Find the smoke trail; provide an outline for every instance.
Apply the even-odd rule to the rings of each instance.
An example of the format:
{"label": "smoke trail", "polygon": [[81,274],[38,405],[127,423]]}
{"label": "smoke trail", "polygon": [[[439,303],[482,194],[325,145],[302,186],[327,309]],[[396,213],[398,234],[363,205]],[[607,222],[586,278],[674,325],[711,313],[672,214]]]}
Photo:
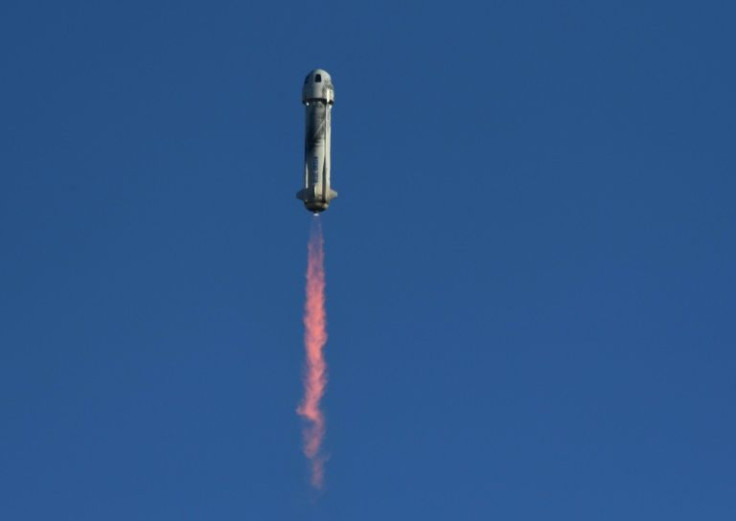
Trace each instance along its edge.
{"label": "smoke trail", "polygon": [[304,453],[311,463],[311,484],[319,490],[323,485],[325,459],[321,451],[321,446],[325,431],[325,417],[319,405],[326,386],[326,365],[323,355],[323,349],[327,339],[325,304],[325,283],[323,237],[319,218],[315,218],[312,224],[308,246],[308,266],[306,276],[306,296],[305,311],[303,320],[305,328],[304,340],[306,353],[306,363],[304,381],[304,397],[296,412],[308,422],[303,431]]}

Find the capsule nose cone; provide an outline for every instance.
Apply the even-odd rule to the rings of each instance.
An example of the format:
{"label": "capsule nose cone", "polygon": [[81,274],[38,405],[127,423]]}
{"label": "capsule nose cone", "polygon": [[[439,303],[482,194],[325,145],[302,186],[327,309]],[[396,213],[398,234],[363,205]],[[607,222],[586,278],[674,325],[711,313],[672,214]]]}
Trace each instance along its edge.
{"label": "capsule nose cone", "polygon": [[306,78],[307,81],[311,80],[315,80],[317,75],[321,76],[320,77],[321,81],[330,81],[331,77],[329,73],[325,70],[320,68],[316,68],[309,72]]}
{"label": "capsule nose cone", "polygon": [[302,102],[306,104],[313,100],[321,100],[331,105],[334,104],[335,93],[333,84],[330,75],[323,69],[318,69],[313,70],[306,76],[302,90]]}

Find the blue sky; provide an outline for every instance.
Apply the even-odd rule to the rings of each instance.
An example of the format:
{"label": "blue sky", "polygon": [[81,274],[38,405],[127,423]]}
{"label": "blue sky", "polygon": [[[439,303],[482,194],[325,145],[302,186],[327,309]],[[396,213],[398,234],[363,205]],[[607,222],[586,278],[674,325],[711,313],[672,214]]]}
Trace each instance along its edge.
{"label": "blue sky", "polygon": [[[736,515],[736,336],[734,98],[734,9],[729,2],[368,2],[9,2],[0,5],[0,144],[0,518],[13,520],[388,519],[732,520]],[[337,92],[333,118],[333,184],[340,194],[324,217],[329,312],[326,491],[316,497],[310,490],[295,409],[301,396],[303,279],[310,217],[295,198],[302,176],[304,113],[299,94],[303,77],[316,66],[331,72]]]}

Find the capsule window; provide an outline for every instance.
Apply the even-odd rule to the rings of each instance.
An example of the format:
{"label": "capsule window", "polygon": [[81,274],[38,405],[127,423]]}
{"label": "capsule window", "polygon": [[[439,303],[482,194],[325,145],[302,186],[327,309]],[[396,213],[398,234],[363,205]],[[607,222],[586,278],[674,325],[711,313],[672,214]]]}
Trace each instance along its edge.
{"label": "capsule window", "polygon": [[316,74],[315,77],[315,83],[320,83],[322,81],[321,74]]}

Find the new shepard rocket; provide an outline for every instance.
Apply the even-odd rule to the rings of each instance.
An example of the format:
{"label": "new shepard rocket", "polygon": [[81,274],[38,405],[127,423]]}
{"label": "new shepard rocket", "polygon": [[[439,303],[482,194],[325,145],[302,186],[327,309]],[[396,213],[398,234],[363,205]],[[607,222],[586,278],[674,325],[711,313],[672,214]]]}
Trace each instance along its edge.
{"label": "new shepard rocket", "polygon": [[315,213],[321,212],[327,209],[331,200],[337,196],[337,192],[331,189],[330,179],[331,147],[331,112],[334,101],[334,88],[329,74],[321,69],[315,69],[309,73],[305,79],[302,91],[302,100],[306,108],[306,124],[304,178],[303,189],[297,193],[297,198],[303,201],[308,211]]}

